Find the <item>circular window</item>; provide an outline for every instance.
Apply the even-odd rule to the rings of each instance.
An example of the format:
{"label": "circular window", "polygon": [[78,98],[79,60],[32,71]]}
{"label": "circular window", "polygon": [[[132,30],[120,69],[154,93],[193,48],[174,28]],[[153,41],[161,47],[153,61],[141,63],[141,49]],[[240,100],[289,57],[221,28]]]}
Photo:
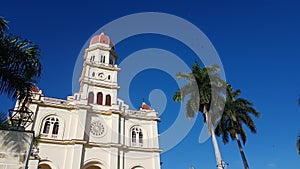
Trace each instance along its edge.
{"label": "circular window", "polygon": [[103,73],[99,73],[98,76],[101,80],[104,80],[106,78],[104,74]]}
{"label": "circular window", "polygon": [[97,136],[103,136],[105,134],[105,130],[104,126],[100,121],[96,121],[96,122],[91,123],[91,127],[90,130],[92,134],[92,135]]}

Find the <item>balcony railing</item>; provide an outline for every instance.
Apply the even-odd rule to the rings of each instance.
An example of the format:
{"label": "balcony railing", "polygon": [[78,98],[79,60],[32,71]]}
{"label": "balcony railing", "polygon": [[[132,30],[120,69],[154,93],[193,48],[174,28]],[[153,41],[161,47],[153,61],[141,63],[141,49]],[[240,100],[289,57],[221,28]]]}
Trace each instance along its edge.
{"label": "balcony railing", "polygon": [[44,102],[49,103],[51,103],[61,105],[68,105],[68,101],[61,99],[46,97],[44,97]]}
{"label": "balcony railing", "polygon": [[125,110],[124,114],[125,112],[125,114],[135,116],[142,117],[146,116],[146,112],[142,111],[132,110]]}
{"label": "balcony railing", "polygon": [[58,135],[56,134],[49,134],[41,133],[41,137],[44,138],[54,138],[54,139],[58,137]]}
{"label": "balcony railing", "polygon": [[132,147],[143,147],[143,143],[139,143],[133,142],[131,144]]}
{"label": "balcony railing", "polygon": [[139,117],[148,117],[155,118],[157,117],[155,112],[152,111],[148,112],[150,111],[136,110],[131,110],[125,109],[127,110],[123,110],[123,112],[126,116],[127,115]]}
{"label": "balcony railing", "polygon": [[109,64],[98,61],[89,61],[90,63],[95,64],[102,66],[108,66],[113,68],[116,67],[112,64]]}

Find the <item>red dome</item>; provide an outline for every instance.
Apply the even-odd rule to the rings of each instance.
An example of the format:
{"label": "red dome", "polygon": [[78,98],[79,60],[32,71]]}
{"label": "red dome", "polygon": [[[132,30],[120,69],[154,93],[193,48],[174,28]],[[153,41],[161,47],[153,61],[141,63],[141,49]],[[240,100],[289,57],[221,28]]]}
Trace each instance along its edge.
{"label": "red dome", "polygon": [[33,84],[32,86],[31,84],[30,91],[33,92],[39,92],[39,90],[37,86]]}
{"label": "red dome", "polygon": [[90,42],[90,46],[94,44],[100,43],[103,44],[109,45],[109,47],[113,47],[113,44],[110,40],[109,36],[105,35],[103,32],[99,35],[96,35],[92,38]]}
{"label": "red dome", "polygon": [[141,108],[141,109],[148,110],[152,110],[151,107],[144,102],[143,101]]}

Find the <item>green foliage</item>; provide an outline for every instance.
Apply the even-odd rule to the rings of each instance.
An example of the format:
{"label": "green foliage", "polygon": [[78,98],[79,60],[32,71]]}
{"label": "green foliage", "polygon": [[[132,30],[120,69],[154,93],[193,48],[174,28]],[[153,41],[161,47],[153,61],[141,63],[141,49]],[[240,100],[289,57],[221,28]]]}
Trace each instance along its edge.
{"label": "green foliage", "polygon": [[[174,101],[184,101],[185,98],[188,98],[186,105],[186,116],[193,119],[198,112],[202,112],[203,117],[204,121],[207,125],[208,132],[214,136],[214,133],[212,129],[216,121],[220,118],[224,104],[225,100],[224,96],[226,91],[226,83],[218,74],[219,68],[216,64],[208,67],[201,68],[197,62],[195,62],[192,68],[192,72],[188,73],[178,73],[177,76],[180,79],[187,80],[187,84],[176,91],[173,98]],[[220,165],[222,161],[221,155],[218,146],[216,139],[212,139],[214,146],[215,153],[217,164]]]}
{"label": "green foliage", "polygon": [[[189,96],[189,98],[186,104],[186,115],[188,118],[192,118],[199,112],[206,113],[203,111],[212,111],[216,112],[218,110],[210,110],[211,104],[218,104],[223,103],[221,100],[224,100],[224,96],[223,98],[221,94],[226,92],[223,90],[226,83],[224,80],[222,80],[218,74],[219,68],[216,64],[208,67],[201,68],[197,62],[195,62],[192,68],[192,72],[188,73],[181,72],[177,74],[177,78],[180,79],[187,80],[188,83],[184,86],[176,91],[172,99],[177,102],[182,101]],[[214,107],[219,107],[216,105],[214,105]],[[214,103],[211,102],[214,100]]]}
{"label": "green foliage", "polygon": [[229,135],[233,140],[237,139],[237,135],[240,135],[242,140],[244,144],[246,143],[247,139],[246,133],[243,127],[244,126],[245,126],[250,129],[251,133],[256,133],[256,127],[254,122],[252,118],[253,117],[259,118],[260,117],[260,113],[259,113],[254,109],[253,105],[254,104],[249,101],[245,99],[240,97],[241,91],[236,89],[234,92],[231,85],[227,85],[227,94],[226,98],[224,111],[222,115],[221,119],[217,126],[215,130],[215,132],[217,136],[221,136],[222,134],[222,139],[225,144],[229,142]]}
{"label": "green foliage", "polygon": [[20,100],[28,99],[30,93],[29,91],[32,84],[37,82],[41,75],[41,69],[40,56],[40,52],[38,47],[28,40],[24,40],[19,37],[13,35],[8,32],[7,22],[0,16],[0,94],[6,94],[8,97],[17,98]]}

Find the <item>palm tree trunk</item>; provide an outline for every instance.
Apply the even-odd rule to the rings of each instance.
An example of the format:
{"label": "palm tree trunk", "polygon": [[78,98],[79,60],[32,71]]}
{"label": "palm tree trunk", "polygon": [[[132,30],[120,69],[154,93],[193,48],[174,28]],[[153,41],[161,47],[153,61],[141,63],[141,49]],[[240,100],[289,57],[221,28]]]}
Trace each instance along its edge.
{"label": "palm tree trunk", "polygon": [[224,169],[223,165],[222,164],[222,159],[218,144],[214,131],[214,130],[211,126],[211,117],[209,113],[206,108],[206,106],[204,106],[204,112],[206,117],[206,121],[208,129],[208,130],[212,136],[212,141],[214,148],[215,155],[217,164],[217,168],[220,169]]}
{"label": "palm tree trunk", "polygon": [[248,163],[246,159],[246,157],[243,150],[242,145],[238,136],[238,134],[235,135],[239,150],[243,161],[244,167],[245,169],[249,169],[249,167]]}

